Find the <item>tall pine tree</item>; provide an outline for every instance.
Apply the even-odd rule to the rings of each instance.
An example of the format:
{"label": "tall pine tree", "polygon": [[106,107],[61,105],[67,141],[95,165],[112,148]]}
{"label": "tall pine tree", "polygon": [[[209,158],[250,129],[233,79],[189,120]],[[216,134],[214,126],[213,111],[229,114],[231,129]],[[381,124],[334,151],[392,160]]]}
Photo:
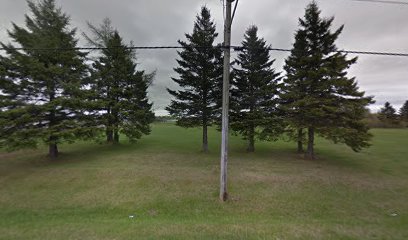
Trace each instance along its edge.
{"label": "tall pine tree", "polygon": [[177,125],[188,128],[191,127],[202,127],[203,132],[202,151],[208,152],[208,142],[207,131],[209,126],[211,126],[219,114],[219,105],[221,97],[220,85],[222,81],[222,56],[220,48],[215,48],[214,42],[217,36],[215,24],[211,19],[210,11],[206,7],[202,7],[200,15],[197,16],[192,34],[186,34],[187,42],[179,40],[179,43],[185,50],[178,52],[180,59],[177,61],[180,67],[174,68],[175,72],[179,74],[179,78],[172,78],[182,89],[177,91],[168,89],[168,92],[175,98],[166,109],[169,113],[177,118]]}
{"label": "tall pine tree", "polygon": [[397,116],[396,109],[392,106],[390,102],[386,102],[384,105],[384,107],[380,109],[379,113],[379,117],[380,119],[389,120],[396,120]]}
{"label": "tall pine tree", "polygon": [[[77,46],[76,33],[75,29],[70,29],[68,16],[57,7],[54,0],[43,0],[38,3],[28,0],[28,5],[32,15],[25,15],[26,28],[13,24],[13,29],[8,32],[15,44],[1,44],[6,50],[7,55],[0,57],[2,77],[1,91],[3,96],[9,100],[7,106],[1,106],[0,119],[0,145],[13,149],[25,147],[36,147],[41,140],[49,145],[49,156],[54,160],[58,155],[58,144],[65,141],[71,142],[82,136],[90,136],[94,133],[92,126],[88,126],[84,120],[83,102],[82,95],[83,80],[87,75],[87,68],[84,62],[85,53],[72,49]],[[25,50],[15,50],[16,46],[21,46]]]}
{"label": "tall pine tree", "polygon": [[92,71],[91,84],[94,95],[94,100],[97,111],[93,114],[96,125],[104,125],[106,131],[107,142],[114,143],[119,143],[119,137],[120,133],[126,135],[131,141],[135,141],[145,135],[151,133],[150,125],[154,119],[154,114],[151,110],[152,106],[147,97],[147,90],[155,73],[147,74],[143,71],[136,71],[137,66],[135,52],[125,44],[117,31],[110,27],[110,22],[105,20],[101,28],[91,28],[95,36],[94,44],[99,43],[103,48],[102,53],[94,63]]}
{"label": "tall pine tree", "polygon": [[398,116],[396,110],[391,104],[390,102],[386,102],[383,108],[381,108],[378,114],[378,118],[383,122],[386,124],[393,126],[399,125],[398,124]]}
{"label": "tall pine tree", "polygon": [[305,136],[305,125],[303,121],[304,117],[307,112],[303,112],[303,109],[296,104],[307,96],[306,87],[304,83],[306,72],[302,70],[306,63],[303,59],[308,53],[308,44],[304,30],[298,30],[295,35],[295,42],[290,56],[286,59],[286,63],[283,69],[286,71],[286,75],[283,86],[281,89],[281,100],[282,102],[281,107],[286,115],[286,119],[289,124],[288,131],[290,138],[297,140],[298,149],[298,153],[304,153],[303,145]]}
{"label": "tall pine tree", "polygon": [[344,143],[356,151],[369,146],[368,142],[371,136],[368,132],[368,128],[363,122],[365,107],[373,102],[372,97],[366,97],[364,92],[359,91],[355,78],[347,78],[347,69],[356,62],[356,58],[348,59],[346,54],[338,52],[335,42],[343,30],[343,26],[333,32],[330,29],[334,18],[322,19],[317,5],[314,1],[307,6],[304,19],[299,19],[300,29],[296,32],[294,47],[290,56],[286,61],[285,69],[287,73],[282,97],[285,103],[283,107],[295,127],[299,129],[307,129],[308,148],[307,148],[306,158],[314,159],[314,139],[316,133],[337,143]]}
{"label": "tall pine tree", "polygon": [[263,38],[259,38],[257,33],[259,29],[255,26],[251,26],[246,31],[242,45],[244,51],[240,53],[235,61],[236,66],[233,70],[233,82],[231,102],[231,128],[242,135],[248,142],[247,152],[255,152],[255,139],[276,139],[283,129],[283,124],[282,117],[278,115],[278,101],[279,75],[272,67],[274,60],[270,60],[268,46]]}

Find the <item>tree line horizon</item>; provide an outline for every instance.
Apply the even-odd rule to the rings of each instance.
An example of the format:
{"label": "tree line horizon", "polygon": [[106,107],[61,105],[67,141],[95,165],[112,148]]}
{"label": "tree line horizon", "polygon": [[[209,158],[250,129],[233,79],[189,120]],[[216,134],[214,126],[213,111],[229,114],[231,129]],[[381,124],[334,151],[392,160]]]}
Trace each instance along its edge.
{"label": "tree line horizon", "polygon": [[[29,0],[28,5],[32,15],[26,15],[25,28],[14,24],[12,30],[8,30],[9,37],[25,50],[18,50],[11,44],[0,43],[7,55],[0,55],[0,146],[12,150],[38,146],[41,142],[49,145],[49,158],[54,159],[58,157],[58,144],[65,142],[71,143],[79,139],[88,139],[100,140],[103,134],[107,143],[118,144],[121,135],[127,136],[131,142],[151,133],[151,124],[155,118],[147,92],[156,72],[148,73],[137,69],[136,54],[132,43],[126,44],[107,18],[98,26],[88,23],[91,35],[83,33],[84,38],[94,47],[103,48],[95,57],[75,49],[78,42],[75,28],[71,28],[69,16],[56,6],[55,0],[42,0],[37,3]],[[232,63],[231,78],[230,125],[234,133],[242,136],[248,143],[247,152],[255,152],[255,141],[276,141],[284,135],[297,143],[299,153],[304,153],[306,158],[314,159],[315,134],[337,143],[344,143],[356,152],[370,146],[371,135],[367,125],[363,120],[368,105],[374,102],[373,96],[365,96],[364,92],[359,90],[354,77],[348,77],[347,68],[356,63],[357,58],[348,59],[347,54],[338,52],[335,43],[344,26],[332,31],[331,26],[334,18],[322,18],[316,2],[312,1],[306,8],[304,17],[299,19],[299,28],[295,34],[295,42],[282,72],[278,72],[273,66],[275,60],[270,58],[267,41],[258,35],[258,26],[252,25],[246,30],[240,53]],[[176,125],[183,127],[202,127],[202,151],[208,152],[208,127],[214,125],[219,126],[221,114],[221,98],[223,61],[222,44],[215,42],[218,34],[209,9],[203,6],[194,23],[193,32],[177,42],[184,48],[178,52],[176,72],[179,76],[171,79],[180,86],[177,90],[167,89],[172,97],[171,104],[165,108],[177,120]],[[40,51],[41,48],[66,48],[66,51]]]}

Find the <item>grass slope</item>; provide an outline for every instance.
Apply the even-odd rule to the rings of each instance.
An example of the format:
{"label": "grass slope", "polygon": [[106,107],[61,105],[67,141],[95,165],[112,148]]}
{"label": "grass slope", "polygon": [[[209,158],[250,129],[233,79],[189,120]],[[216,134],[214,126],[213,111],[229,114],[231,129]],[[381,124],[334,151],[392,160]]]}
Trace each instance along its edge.
{"label": "grass slope", "polygon": [[200,153],[200,129],[186,130],[170,124],[156,124],[151,135],[132,145],[109,146],[92,143],[81,143],[61,146],[63,153],[59,162],[48,162],[44,156],[44,149],[7,153],[0,153],[0,239],[326,239],[408,239],[408,130],[372,130],[375,136],[372,148],[356,154],[343,145],[335,145],[319,139],[317,143],[318,161],[306,161],[294,153],[295,144],[282,141],[274,143],[257,143],[256,154],[245,153],[245,143],[237,137],[232,137],[229,167],[229,187],[231,201],[223,204],[218,201],[219,167],[219,133],[214,130],[210,132],[210,154]]}

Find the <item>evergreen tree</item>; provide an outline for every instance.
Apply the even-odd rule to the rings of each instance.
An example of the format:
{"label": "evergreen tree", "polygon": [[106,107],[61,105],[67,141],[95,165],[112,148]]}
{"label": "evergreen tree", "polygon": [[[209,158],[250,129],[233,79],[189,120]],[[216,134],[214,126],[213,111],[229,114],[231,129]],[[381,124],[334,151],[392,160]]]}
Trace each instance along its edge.
{"label": "evergreen tree", "polygon": [[115,30],[110,19],[108,18],[104,18],[102,22],[103,23],[98,26],[93,25],[89,21],[87,24],[92,34],[93,35],[89,35],[85,33],[82,33],[83,36],[88,42],[91,46],[101,48],[105,48],[107,47],[109,42],[112,38],[115,33]]}
{"label": "evergreen tree", "polygon": [[313,2],[307,6],[304,19],[299,19],[300,28],[296,33],[294,46],[290,56],[286,61],[285,69],[287,73],[282,94],[282,98],[284,103],[283,107],[293,126],[298,129],[307,129],[308,146],[306,156],[308,158],[314,159],[314,139],[316,133],[335,142],[344,143],[356,151],[369,146],[368,142],[371,136],[368,132],[368,127],[362,122],[366,106],[373,102],[372,97],[365,97],[365,92],[359,91],[355,78],[347,78],[347,69],[356,62],[356,58],[348,59],[346,54],[338,52],[335,44],[336,40],[343,30],[343,26],[333,32],[330,29],[334,18],[322,19],[317,4]]}
{"label": "evergreen tree", "polygon": [[[134,50],[129,48],[124,43],[118,32],[113,30],[106,24],[111,24],[105,20],[104,25],[99,29],[93,27],[93,31],[97,38],[99,37],[98,33],[105,35],[99,42],[104,48],[100,57],[93,64],[91,84],[97,111],[93,112],[96,126],[101,125],[105,126],[107,142],[114,143],[119,143],[119,134],[122,133],[132,141],[139,139],[144,135],[149,134],[151,130],[150,125],[154,119],[154,114],[151,109],[153,105],[148,101],[147,94],[147,90],[155,73],[147,74],[143,71],[136,71],[137,65]],[[94,43],[99,41],[95,39]]]}
{"label": "evergreen tree", "polygon": [[305,31],[301,29],[295,33],[295,42],[290,56],[286,59],[284,69],[286,71],[286,75],[283,86],[281,90],[281,98],[282,104],[280,105],[286,116],[286,120],[290,124],[288,129],[289,137],[297,142],[297,153],[304,153],[303,145],[305,138],[305,130],[306,126],[303,121],[304,117],[308,112],[299,106],[302,100],[306,98],[307,94],[305,81],[306,72],[304,68],[306,63],[305,58],[308,54],[308,44]]}
{"label": "evergreen tree", "polygon": [[270,60],[268,46],[263,38],[259,38],[257,34],[258,30],[257,26],[252,26],[247,29],[242,44],[244,51],[239,54],[235,62],[238,67],[234,67],[233,72],[233,84],[231,102],[231,128],[242,135],[248,142],[247,152],[255,152],[255,139],[276,139],[283,129],[282,118],[277,112],[279,79],[279,75],[272,67],[274,60]]}
{"label": "evergreen tree", "polygon": [[203,139],[202,148],[204,152],[208,152],[208,145],[207,130],[217,118],[219,114],[219,104],[221,100],[222,66],[222,58],[221,49],[214,46],[214,42],[217,36],[215,24],[211,19],[210,11],[206,7],[202,7],[201,14],[197,16],[192,34],[186,34],[187,42],[179,40],[179,43],[185,50],[178,52],[180,59],[177,61],[180,67],[174,68],[175,72],[179,74],[179,78],[172,78],[182,89],[177,91],[168,89],[168,92],[175,98],[166,109],[169,113],[177,118],[177,125],[188,128],[191,127],[202,127],[203,131]]}
{"label": "evergreen tree", "polygon": [[404,104],[399,111],[399,113],[401,120],[408,122],[408,99]]}
{"label": "evergreen tree", "polygon": [[380,119],[389,120],[395,120],[397,118],[396,109],[392,106],[390,102],[386,102],[384,105],[384,107],[380,109],[379,116]]}
{"label": "evergreen tree", "polygon": [[[5,117],[4,113],[8,110],[15,108],[20,105],[22,104],[21,99],[19,99],[17,94],[18,92],[18,86],[12,79],[7,72],[6,66],[4,61],[1,61],[0,64],[0,115],[1,117]],[[3,118],[0,118],[0,121],[5,121],[4,123],[0,123],[0,126],[6,126],[3,124],[7,124],[7,120]]]}
{"label": "evergreen tree", "polygon": [[394,125],[398,124],[398,116],[396,112],[396,109],[388,102],[387,101],[384,105],[384,107],[380,109],[378,116],[381,121],[389,124]]}
{"label": "evergreen tree", "polygon": [[[87,125],[84,119],[82,87],[83,87],[83,80],[87,75],[87,68],[84,62],[85,53],[72,49],[77,46],[76,33],[75,29],[70,29],[69,18],[61,9],[56,7],[54,0],[43,0],[38,3],[28,0],[28,5],[32,15],[26,15],[26,28],[13,24],[13,29],[8,32],[10,37],[17,45],[1,44],[6,50],[7,55],[0,57],[2,81],[1,87],[2,97],[8,99],[6,103],[2,102],[0,117],[0,145],[13,149],[37,146],[41,140],[49,145],[49,156],[53,159],[58,156],[58,144],[64,141],[73,142],[77,137],[93,135],[93,128]],[[21,46],[25,50],[16,50],[13,46]],[[45,50],[43,49],[55,49],[55,51]]]}

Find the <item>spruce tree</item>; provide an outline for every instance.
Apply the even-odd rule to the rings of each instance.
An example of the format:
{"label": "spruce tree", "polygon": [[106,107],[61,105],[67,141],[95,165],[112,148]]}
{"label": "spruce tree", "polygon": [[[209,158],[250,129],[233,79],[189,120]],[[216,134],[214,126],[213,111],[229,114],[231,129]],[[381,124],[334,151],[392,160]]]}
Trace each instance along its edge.
{"label": "spruce tree", "polygon": [[403,105],[399,111],[399,113],[401,120],[408,122],[408,99]]}
{"label": "spruce tree", "polygon": [[[49,145],[49,156],[54,160],[58,155],[58,144],[65,141],[71,142],[80,137],[87,137],[93,135],[93,128],[84,122],[83,100],[82,89],[84,85],[83,79],[87,76],[87,68],[84,61],[86,54],[74,49],[77,45],[75,29],[70,29],[70,18],[57,7],[54,0],[43,0],[37,3],[28,0],[28,5],[32,15],[25,15],[26,28],[13,24],[13,29],[7,32],[15,44],[1,44],[6,50],[6,55],[0,57],[2,77],[1,91],[3,96],[8,99],[7,106],[1,106],[0,119],[0,145],[13,149],[28,147],[36,147],[41,141]],[[15,50],[19,46],[25,50]]]}
{"label": "spruce tree", "polygon": [[231,104],[231,128],[242,135],[248,142],[247,152],[255,152],[255,139],[276,139],[283,129],[282,117],[278,115],[278,101],[279,75],[272,67],[274,60],[270,60],[268,46],[263,38],[259,38],[257,33],[259,29],[255,26],[251,26],[246,31],[242,45],[244,51],[240,53],[235,61],[236,67],[234,67],[233,72]]}
{"label": "spruce tree", "polygon": [[392,106],[390,102],[386,102],[384,105],[384,107],[380,109],[379,116],[380,119],[389,120],[395,120],[397,118],[396,109]]}
{"label": "spruce tree", "polygon": [[343,26],[333,32],[330,29],[334,18],[325,19],[320,17],[320,10],[314,1],[307,6],[304,19],[299,19],[300,29],[296,32],[294,46],[290,56],[286,61],[285,70],[287,74],[284,80],[284,89],[282,93],[283,107],[293,126],[298,129],[307,129],[308,144],[306,158],[314,159],[314,142],[315,134],[318,134],[337,143],[344,143],[355,151],[370,146],[368,142],[371,136],[368,132],[368,128],[363,122],[365,107],[373,102],[372,97],[366,97],[364,92],[359,91],[355,78],[347,78],[347,69],[356,62],[357,58],[348,59],[346,54],[337,51],[335,42],[343,30]]}
{"label": "spruce tree", "polygon": [[168,92],[175,98],[166,109],[172,115],[177,118],[177,125],[188,128],[193,127],[202,127],[203,132],[202,149],[204,152],[208,152],[208,142],[207,133],[208,127],[212,125],[219,115],[219,105],[221,97],[220,85],[222,82],[222,58],[221,49],[216,47],[214,43],[217,36],[215,23],[211,20],[210,10],[203,6],[201,12],[196,18],[192,34],[185,34],[188,43],[180,40],[178,42],[184,49],[179,52],[178,67],[174,69],[177,74],[179,74],[179,78],[172,78],[181,88],[181,90],[172,90],[168,89]]}
{"label": "spruce tree", "polygon": [[303,120],[306,113],[301,107],[297,106],[299,102],[306,98],[307,94],[306,90],[306,86],[304,83],[306,73],[302,69],[305,63],[303,59],[308,53],[308,44],[304,30],[301,29],[296,32],[294,45],[290,56],[286,59],[284,69],[286,71],[286,75],[284,79],[284,83],[281,89],[281,100],[282,104],[280,106],[283,111],[289,126],[287,130],[289,137],[297,142],[297,153],[303,153],[304,151],[303,145],[305,138],[305,130],[306,126]]}
{"label": "spruce tree", "polygon": [[104,48],[101,54],[93,64],[91,81],[92,91],[94,95],[94,100],[97,111],[93,113],[95,125],[104,125],[108,143],[119,143],[119,137],[120,133],[126,135],[130,141],[135,141],[145,135],[150,134],[150,125],[154,119],[154,114],[151,110],[152,106],[147,97],[147,90],[155,73],[147,74],[143,71],[136,71],[137,65],[135,51],[125,44],[117,31],[113,30],[109,33],[107,25],[103,25],[105,28],[98,29],[94,27],[94,34],[105,32],[105,36],[100,43]]}
{"label": "spruce tree", "polygon": [[381,108],[378,114],[378,118],[383,122],[387,124],[396,125],[398,124],[398,116],[395,108],[388,102],[386,102],[383,108]]}

